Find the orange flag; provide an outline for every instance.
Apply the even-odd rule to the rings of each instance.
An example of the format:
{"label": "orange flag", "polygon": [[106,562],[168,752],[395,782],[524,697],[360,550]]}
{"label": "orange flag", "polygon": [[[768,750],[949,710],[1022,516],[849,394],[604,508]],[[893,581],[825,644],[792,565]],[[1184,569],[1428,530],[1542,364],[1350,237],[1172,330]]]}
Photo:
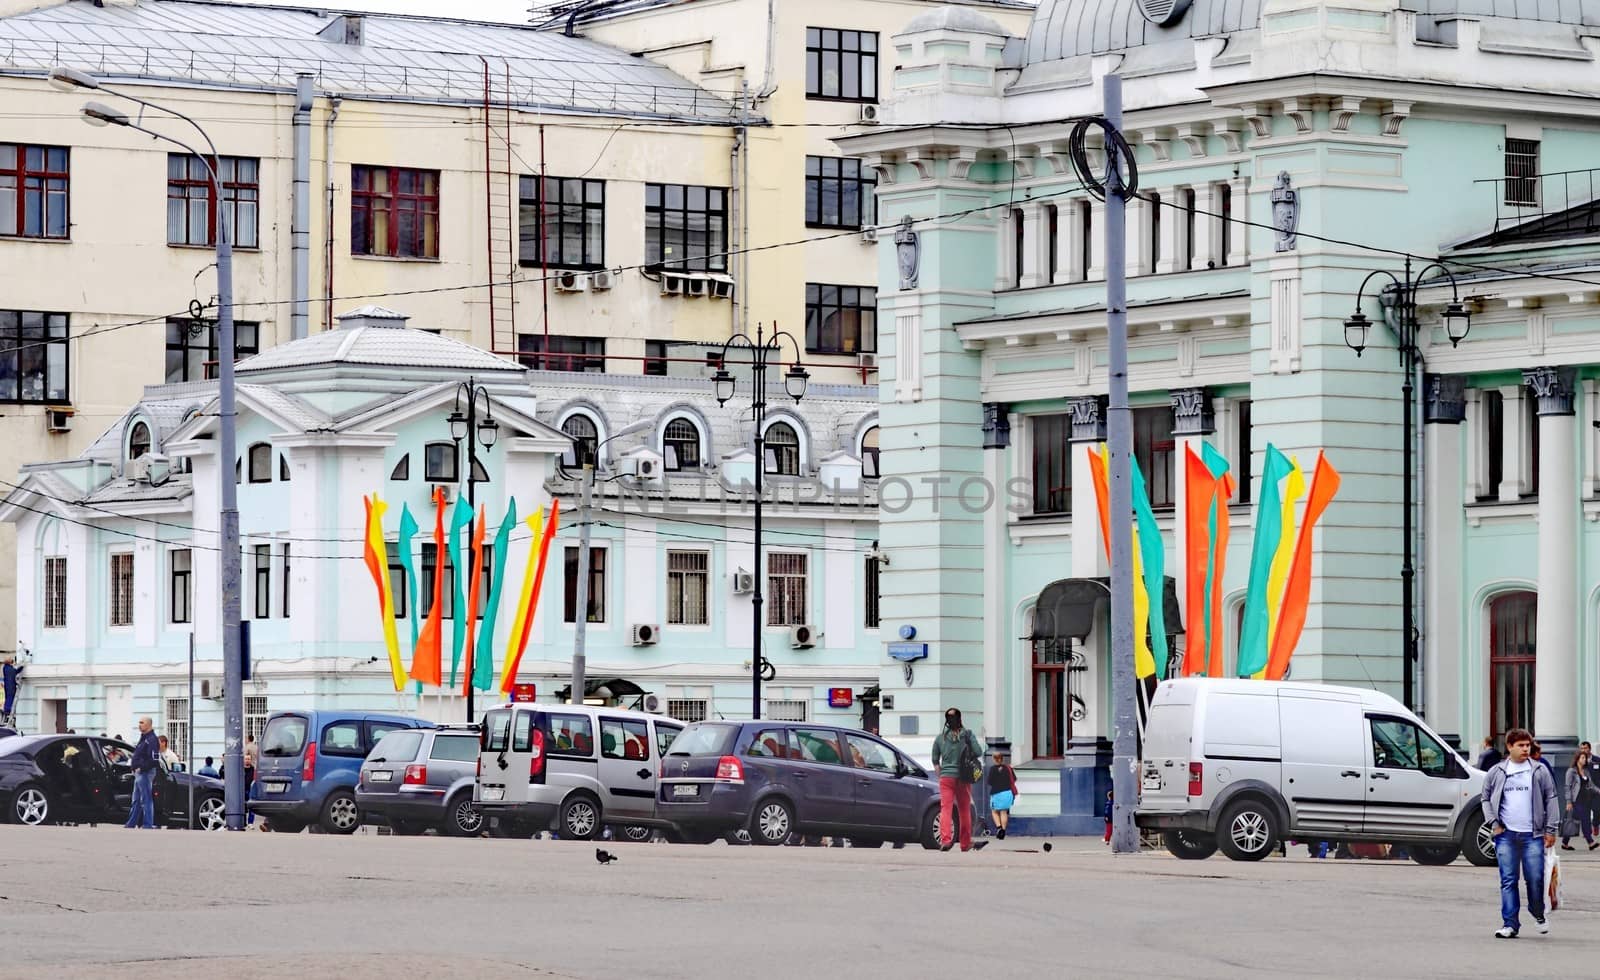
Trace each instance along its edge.
{"label": "orange flag", "polygon": [[1106,457],[1106,447],[1102,443],[1099,447],[1090,445],[1087,449],[1090,459],[1091,473],[1095,491],[1102,530],[1102,541],[1108,562],[1111,556],[1110,508],[1108,478],[1108,463]]}
{"label": "orange flag", "polygon": [[485,509],[480,506],[472,539],[470,558],[472,565],[468,603],[465,652],[466,658],[463,685],[463,696],[469,696],[474,672],[473,660],[475,648],[474,637],[477,625],[484,560],[483,556],[486,521]]}
{"label": "orange flag", "polygon": [[[1222,603],[1224,588],[1221,574],[1216,574],[1209,599],[1211,632],[1207,645],[1208,660],[1207,675],[1211,677],[1222,677],[1224,652]],[[1217,510],[1216,541],[1211,545],[1220,562],[1226,559],[1229,538],[1229,520],[1228,501],[1234,493],[1236,485],[1232,475],[1225,473],[1215,486],[1215,501]]]}
{"label": "orange flag", "polygon": [[1181,675],[1190,676],[1206,672],[1208,636],[1203,610],[1208,600],[1205,589],[1208,568],[1212,557],[1212,543],[1208,529],[1210,511],[1218,482],[1200,456],[1191,446],[1186,448],[1186,506],[1187,534],[1185,563],[1186,573],[1186,599],[1185,612],[1188,618],[1187,638]]}
{"label": "orange flag", "polygon": [[1323,455],[1319,454],[1284,593],[1276,634],[1272,637],[1266,679],[1281,680],[1287,671],[1291,657],[1303,630],[1308,604],[1311,578],[1312,532],[1315,525],[1339,489],[1341,477]]}
{"label": "orange flag", "polygon": [[[539,599],[551,540],[555,537],[559,524],[559,499],[552,499],[549,519],[540,542],[533,585],[520,636],[514,638],[514,655],[509,657],[503,671],[501,688],[507,695],[511,692],[531,630]],[[584,611],[580,610],[578,615],[584,615]]]}
{"label": "orange flag", "polygon": [[434,500],[436,508],[434,589],[432,604],[414,652],[410,677],[419,683],[437,687],[442,685],[442,615],[444,564],[446,558],[444,522],[445,518],[445,500],[443,490],[435,487]]}

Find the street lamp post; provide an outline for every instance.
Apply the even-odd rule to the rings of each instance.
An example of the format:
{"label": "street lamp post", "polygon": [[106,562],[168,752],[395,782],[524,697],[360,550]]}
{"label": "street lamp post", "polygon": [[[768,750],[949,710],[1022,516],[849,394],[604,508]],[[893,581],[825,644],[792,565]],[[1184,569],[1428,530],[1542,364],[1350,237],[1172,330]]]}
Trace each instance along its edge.
{"label": "street lamp post", "polygon": [[752,368],[752,406],[755,463],[754,552],[751,679],[752,683],[752,720],[761,718],[762,650],[762,612],[764,604],[764,579],[762,563],[763,477],[765,468],[764,445],[764,424],[766,416],[766,373],[769,362],[775,359],[781,362],[783,349],[782,340],[787,339],[794,350],[795,360],[785,375],[785,389],[797,404],[805,394],[810,375],[800,365],[801,347],[792,335],[775,328],[768,337],[759,322],[754,341],[746,333],[735,334],[725,343],[720,364],[712,379],[718,404],[724,405],[734,394],[737,383],[727,369],[729,351],[738,347],[749,349]]}
{"label": "street lamp post", "polygon": [[[458,385],[454,408],[448,420],[459,458],[460,443],[465,438],[467,446],[464,481],[466,496],[472,521],[477,521],[475,493],[477,458],[477,445],[480,439],[486,451],[492,450],[499,434],[499,424],[493,419],[492,404],[488,391],[471,377]],[[466,681],[466,720],[470,725],[474,720],[474,686],[470,677]],[[468,524],[469,554],[474,524]],[[477,608],[464,611],[466,616],[477,616]],[[479,400],[484,404],[484,415],[480,417],[478,411]],[[468,569],[468,582],[476,569]],[[456,575],[463,574],[463,570],[457,568]],[[463,413],[463,397],[466,404]]]}
{"label": "street lamp post", "polygon": [[[228,830],[245,830],[244,801],[248,790],[243,781],[241,618],[241,559],[236,485],[225,463],[236,456],[236,407],[234,373],[235,346],[231,222],[216,169],[218,156],[215,144],[197,121],[178,111],[111,88],[84,72],[58,66],[49,73],[50,84],[63,91],[98,90],[139,105],[142,109],[136,118],[100,102],[89,102],[82,107],[82,116],[92,125],[117,125],[181,147],[205,163],[217,214],[216,256],[218,297],[219,433],[217,472],[220,490],[219,524],[221,633],[224,674],[224,727],[225,811]],[[182,140],[143,126],[145,108],[187,122],[206,141],[209,157]]]}
{"label": "street lamp post", "polygon": [[1373,278],[1385,276],[1391,280],[1396,295],[1397,347],[1403,374],[1402,391],[1403,411],[1403,549],[1401,570],[1403,630],[1403,702],[1408,709],[1415,709],[1415,677],[1417,661],[1418,637],[1415,619],[1414,510],[1414,447],[1415,375],[1425,360],[1418,346],[1417,295],[1423,277],[1436,270],[1451,284],[1452,298],[1441,316],[1452,346],[1457,346],[1470,330],[1470,314],[1460,300],[1455,279],[1443,265],[1434,261],[1413,276],[1411,256],[1407,255],[1403,280],[1387,270],[1374,270],[1364,278],[1358,291],[1355,311],[1344,323],[1345,343],[1360,357],[1367,345],[1371,322],[1360,310],[1365,289]]}

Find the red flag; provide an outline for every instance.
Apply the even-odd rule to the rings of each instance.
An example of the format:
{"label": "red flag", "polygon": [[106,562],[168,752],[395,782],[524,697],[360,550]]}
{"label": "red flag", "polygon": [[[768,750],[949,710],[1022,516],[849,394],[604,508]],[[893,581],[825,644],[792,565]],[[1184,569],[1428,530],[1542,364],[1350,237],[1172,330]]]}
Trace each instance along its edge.
{"label": "red flag", "polygon": [[437,687],[442,685],[442,613],[444,570],[443,566],[446,559],[444,521],[445,517],[445,501],[443,489],[435,487],[434,502],[436,507],[434,592],[431,607],[418,640],[409,677],[419,683]]}
{"label": "red flag", "polygon": [[1096,496],[1102,532],[1102,541],[1108,562],[1111,556],[1110,527],[1110,509],[1107,464],[1100,451],[1101,447],[1089,446],[1087,450],[1090,458],[1091,473]]}
{"label": "red flag", "polygon": [[1272,638],[1266,679],[1281,680],[1286,673],[1294,650],[1302,633],[1309,601],[1313,528],[1339,489],[1341,477],[1320,452],[1284,592],[1276,633]]}
{"label": "red flag", "polygon": [[[504,669],[502,690],[509,694],[519,668],[521,659],[527,643],[538,606],[550,543],[555,536],[559,525],[559,499],[552,498],[550,513],[539,548],[535,576],[528,614],[524,620],[522,634],[517,639],[515,654]],[[574,695],[574,703],[581,703],[581,692]],[[586,611],[580,609],[577,615],[586,615]]]}
{"label": "red flag", "polygon": [[1231,475],[1225,473],[1215,486],[1215,501],[1217,509],[1217,527],[1216,540],[1212,545],[1216,566],[1209,600],[1211,611],[1211,632],[1207,646],[1208,658],[1207,675],[1213,677],[1222,677],[1224,652],[1222,603],[1224,590],[1223,575],[1229,538],[1229,520],[1228,501],[1234,493],[1236,484]]}
{"label": "red flag", "polygon": [[462,695],[469,696],[474,672],[473,663],[475,647],[474,637],[476,631],[484,560],[483,556],[486,521],[485,509],[480,507],[472,537],[470,556],[472,564],[467,614],[467,627],[465,648],[466,656]]}
{"label": "red flag", "polygon": [[1186,599],[1185,612],[1188,618],[1186,648],[1181,672],[1184,677],[1206,672],[1208,640],[1204,610],[1207,600],[1205,581],[1212,554],[1212,543],[1209,531],[1209,512],[1214,498],[1217,481],[1191,445],[1186,450],[1186,522],[1187,534],[1185,563],[1186,573]]}

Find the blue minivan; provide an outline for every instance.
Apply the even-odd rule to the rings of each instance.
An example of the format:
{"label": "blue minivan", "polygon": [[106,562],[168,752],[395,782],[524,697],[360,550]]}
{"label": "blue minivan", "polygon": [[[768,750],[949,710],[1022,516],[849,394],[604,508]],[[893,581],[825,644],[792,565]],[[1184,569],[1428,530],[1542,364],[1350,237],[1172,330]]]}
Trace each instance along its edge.
{"label": "blue minivan", "polygon": [[251,812],[266,818],[272,831],[295,833],[314,823],[330,834],[351,834],[362,824],[354,791],[364,758],[383,736],[395,730],[434,727],[432,722],[403,715],[366,712],[309,710],[278,712],[269,717],[261,736],[256,790],[247,805]]}

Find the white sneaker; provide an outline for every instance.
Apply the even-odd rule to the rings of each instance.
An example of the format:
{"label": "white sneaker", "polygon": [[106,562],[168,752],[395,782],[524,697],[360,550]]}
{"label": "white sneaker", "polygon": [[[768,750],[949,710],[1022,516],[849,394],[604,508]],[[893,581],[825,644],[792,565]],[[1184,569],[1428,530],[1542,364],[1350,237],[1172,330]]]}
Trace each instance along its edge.
{"label": "white sneaker", "polygon": [[1508,939],[1513,939],[1518,937],[1518,931],[1508,926],[1504,926],[1494,933],[1495,938]]}
{"label": "white sneaker", "polygon": [[1536,928],[1537,932],[1541,934],[1549,934],[1550,930],[1550,926],[1547,918],[1535,918]]}

